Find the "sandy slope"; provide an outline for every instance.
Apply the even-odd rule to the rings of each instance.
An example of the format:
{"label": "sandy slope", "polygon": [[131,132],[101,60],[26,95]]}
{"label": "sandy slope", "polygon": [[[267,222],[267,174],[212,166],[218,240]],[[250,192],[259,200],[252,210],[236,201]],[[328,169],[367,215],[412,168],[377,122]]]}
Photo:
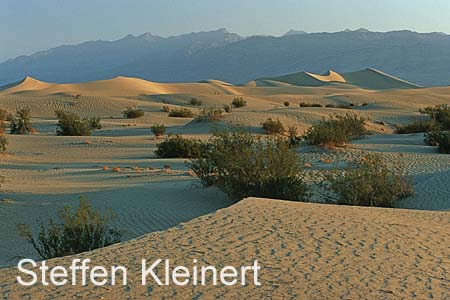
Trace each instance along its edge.
{"label": "sandy slope", "polygon": [[[28,289],[15,284],[16,269],[0,270],[0,293],[6,299],[23,299],[30,296],[34,299],[70,299],[74,298],[105,299],[170,299],[374,299],[448,299],[450,263],[450,250],[447,243],[450,236],[450,212],[434,212],[352,207],[339,207],[331,205],[309,204],[251,198],[211,215],[204,216],[163,232],[153,233],[131,241],[81,255],[93,259],[94,263],[107,266],[115,264],[128,266],[129,272],[129,283],[128,287],[108,286],[104,288],[82,288],[68,285],[61,288],[35,286]],[[262,264],[260,288],[253,285],[231,287],[221,286],[214,288],[209,286],[161,287],[150,283],[143,287],[140,282],[140,261],[143,257],[152,260],[159,258],[170,258],[180,265],[191,266],[194,257],[202,263],[219,266],[251,264],[255,258]],[[51,260],[50,265],[69,265],[70,257]]]}

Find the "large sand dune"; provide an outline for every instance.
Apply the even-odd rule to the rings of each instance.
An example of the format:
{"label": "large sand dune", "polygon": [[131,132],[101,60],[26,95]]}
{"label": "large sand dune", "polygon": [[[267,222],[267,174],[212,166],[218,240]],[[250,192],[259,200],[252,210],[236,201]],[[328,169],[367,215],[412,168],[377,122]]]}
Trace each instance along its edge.
{"label": "large sand dune", "polygon": [[[78,257],[92,259],[94,265],[125,265],[129,270],[128,286],[109,286],[101,288],[83,287],[67,285],[63,287],[43,286],[23,287],[15,283],[18,273],[15,268],[0,270],[0,294],[6,299],[71,299],[76,298],[95,299],[311,299],[447,299],[450,288],[448,277],[450,270],[448,241],[450,237],[450,213],[355,207],[342,207],[331,205],[309,204],[251,198],[216,213],[204,216],[165,231],[145,235],[138,239],[79,255]],[[140,261],[143,257],[149,260],[169,258],[179,265],[191,266],[194,258],[202,264],[220,266],[229,265],[238,266],[252,264],[256,258],[261,264],[261,286],[198,286],[194,287],[158,286],[151,282],[142,287],[140,280]],[[71,257],[49,260],[49,266],[60,265],[68,267]]]}

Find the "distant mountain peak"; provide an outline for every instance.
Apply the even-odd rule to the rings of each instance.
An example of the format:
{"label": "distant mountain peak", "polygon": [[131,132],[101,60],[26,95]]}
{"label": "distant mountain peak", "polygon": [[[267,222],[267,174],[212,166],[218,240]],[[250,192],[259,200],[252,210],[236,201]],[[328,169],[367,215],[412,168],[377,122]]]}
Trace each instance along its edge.
{"label": "distant mountain peak", "polygon": [[301,30],[297,30],[291,29],[282,36],[298,35],[307,34],[309,33],[306,32]]}

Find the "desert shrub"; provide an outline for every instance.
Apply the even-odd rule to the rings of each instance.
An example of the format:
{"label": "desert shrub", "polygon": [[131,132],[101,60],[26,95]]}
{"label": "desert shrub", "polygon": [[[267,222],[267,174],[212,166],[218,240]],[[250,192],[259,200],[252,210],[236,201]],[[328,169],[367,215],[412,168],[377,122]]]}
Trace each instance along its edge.
{"label": "desert shrub", "polygon": [[438,152],[446,154],[450,154],[450,131],[433,131],[425,134],[425,136],[424,141],[428,144],[434,146],[438,146]]}
{"label": "desert shrub", "polygon": [[323,107],[322,104],[318,103],[308,103],[303,102],[299,103],[299,106],[302,107]]}
{"label": "desert shrub", "polygon": [[1,134],[0,135],[0,152],[5,152],[7,148],[8,142],[8,141],[5,135]]}
{"label": "desert shrub", "polygon": [[171,110],[169,106],[165,105],[164,105],[162,109],[163,112],[170,112]]}
{"label": "desert shrub", "polygon": [[144,116],[145,113],[144,112],[142,109],[138,109],[137,107],[127,107],[122,113],[125,118],[132,118],[130,119],[138,118]]}
{"label": "desert shrub", "polygon": [[91,134],[91,130],[93,130],[101,128],[100,120],[99,118],[83,119],[78,115],[74,113],[72,113],[61,111],[56,111],[55,113],[58,119],[57,127],[57,135],[62,136],[88,136]]}
{"label": "desert shrub", "polygon": [[0,120],[3,121],[11,121],[13,117],[11,113],[8,111],[4,109],[0,108]]}
{"label": "desert shrub", "polygon": [[352,109],[353,107],[351,105],[347,104],[328,104],[324,107],[329,108],[346,109]]}
{"label": "desert shrub", "polygon": [[12,119],[10,123],[10,128],[11,134],[26,134],[32,131],[33,129],[31,123],[31,112],[29,108],[25,108],[17,111],[15,116]]}
{"label": "desert shrub", "polygon": [[273,120],[272,118],[268,118],[267,120],[262,123],[262,126],[264,130],[265,130],[267,134],[279,134],[284,133],[285,129],[283,125],[280,120]]}
{"label": "desert shrub", "polygon": [[0,120],[0,134],[1,134],[5,133],[7,127],[5,122],[6,121]]}
{"label": "desert shrub", "polygon": [[364,126],[365,122],[364,118],[351,114],[347,114],[344,116],[340,116],[330,117],[328,120],[324,120],[317,124],[309,128],[304,137],[307,142],[311,145],[332,146],[342,146],[348,143],[352,140],[362,137],[367,133]]}
{"label": "desert shrub", "polygon": [[151,128],[152,133],[156,136],[161,136],[165,134],[166,128],[164,124],[154,124]]}
{"label": "desert shrub", "polygon": [[241,97],[237,97],[232,100],[232,105],[236,108],[238,108],[243,107],[247,105],[247,101],[246,101]]}
{"label": "desert shrub", "polygon": [[79,207],[73,212],[68,205],[58,212],[58,221],[50,219],[47,224],[41,222],[38,234],[35,236],[28,225],[22,224],[17,226],[18,232],[34,249],[41,258],[45,260],[52,258],[75,254],[96,249],[120,242],[121,233],[110,224],[113,218],[113,214],[110,211],[103,214],[93,208],[86,199],[80,197]]}
{"label": "desert shrub", "polygon": [[211,107],[210,108],[206,108],[202,109],[198,117],[197,118],[198,121],[205,121],[212,122],[221,120],[223,117],[223,110],[219,108]]}
{"label": "desert shrub", "polygon": [[190,104],[194,106],[198,106],[202,105],[203,101],[200,100],[196,98],[191,98],[189,102]]}
{"label": "desert shrub", "polygon": [[288,128],[288,145],[293,148],[294,148],[298,147],[301,143],[302,139],[301,136],[298,135],[298,131],[296,127],[293,126]]}
{"label": "desert shrub", "polygon": [[157,149],[154,153],[160,158],[195,158],[200,156],[204,151],[205,147],[203,142],[197,139],[192,139],[184,138],[180,135],[169,135],[165,140],[157,145]]}
{"label": "desert shrub", "polygon": [[380,155],[376,154],[368,154],[360,159],[344,170],[339,170],[329,171],[324,174],[324,179],[322,186],[327,194],[326,196],[327,200],[339,204],[365,206],[392,207],[395,201],[410,196],[415,192],[412,183],[402,168],[390,166],[385,163]]}
{"label": "desert shrub", "polygon": [[410,123],[406,125],[402,126],[399,126],[396,131],[396,133],[401,134],[405,134],[418,133],[432,131],[437,127],[435,121],[431,120],[425,120],[417,118]]}
{"label": "desert shrub", "polygon": [[190,163],[190,167],[199,178],[204,186],[214,185],[218,187],[231,197],[239,200],[245,197],[263,197],[290,200],[304,200],[308,194],[308,190],[302,176],[300,159],[297,153],[291,150],[286,142],[280,139],[268,138],[263,140],[253,137],[250,133],[240,130],[234,129],[230,131],[215,132],[207,144],[206,150],[201,156]]}
{"label": "desert shrub", "polygon": [[290,104],[289,101],[285,101],[283,104],[285,105],[283,106],[289,107]]}
{"label": "desert shrub", "polygon": [[223,108],[226,113],[231,113],[232,111],[232,105],[226,104],[225,105],[224,103]]}
{"label": "desert shrub", "polygon": [[169,117],[189,118],[193,118],[194,116],[194,112],[193,114],[192,110],[185,108],[177,108],[179,109],[174,109],[169,112]]}
{"label": "desert shrub", "polygon": [[441,104],[433,107],[429,106],[419,110],[421,114],[425,114],[430,116],[431,120],[435,122],[439,127],[439,130],[450,130],[450,105],[445,104]]}

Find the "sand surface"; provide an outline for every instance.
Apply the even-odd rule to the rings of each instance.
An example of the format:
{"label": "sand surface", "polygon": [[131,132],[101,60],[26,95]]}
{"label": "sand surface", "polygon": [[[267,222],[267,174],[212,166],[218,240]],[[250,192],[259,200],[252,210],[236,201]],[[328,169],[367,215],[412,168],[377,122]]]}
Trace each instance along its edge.
{"label": "sand surface", "polygon": [[[7,299],[75,299],[79,298],[102,299],[230,299],[448,299],[450,263],[450,250],[448,246],[450,235],[450,213],[393,209],[366,208],[300,203],[251,198],[216,213],[204,216],[165,231],[145,235],[138,239],[80,255],[91,258],[98,265],[126,265],[129,269],[129,287],[109,286],[101,288],[81,288],[77,286],[65,286],[61,288],[36,286],[28,288],[19,287],[15,282],[17,271],[13,268],[0,270],[0,295]],[[149,283],[145,287],[140,284],[140,258],[172,258],[177,264],[190,266],[194,257],[204,264],[221,266],[251,264],[254,259],[261,261],[260,288],[253,285],[231,287],[221,286],[213,288],[206,286],[162,287]],[[71,256],[48,261],[50,265],[68,265]]]}

